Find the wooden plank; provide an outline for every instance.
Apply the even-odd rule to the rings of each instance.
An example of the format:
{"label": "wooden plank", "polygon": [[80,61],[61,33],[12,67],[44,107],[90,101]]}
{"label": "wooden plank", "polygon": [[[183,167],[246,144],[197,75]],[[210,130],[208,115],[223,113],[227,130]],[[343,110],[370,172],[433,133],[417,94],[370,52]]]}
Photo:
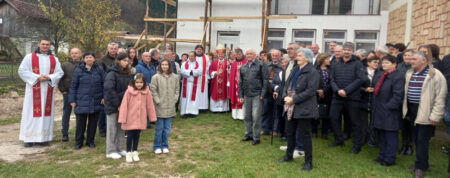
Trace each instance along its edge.
{"label": "wooden plank", "polygon": [[177,6],[176,2],[172,0],[163,0],[161,1],[175,7]]}
{"label": "wooden plank", "polygon": [[139,47],[135,49],[138,51],[147,46],[147,44],[143,44]]}
{"label": "wooden plank", "polygon": [[207,25],[205,25],[202,37],[201,43],[199,43],[203,45],[203,47],[205,47],[206,43],[205,44],[206,36],[206,31],[208,28],[208,23],[205,24]]}
{"label": "wooden plank", "polygon": [[[153,22],[169,22],[186,21],[190,21],[203,22],[204,20],[204,18],[202,17],[198,19],[194,18],[158,18],[148,17],[144,17],[144,21]],[[234,20],[230,19],[209,19],[206,21],[221,22],[231,22]]]}
{"label": "wooden plank", "polygon": [[205,44],[206,38],[207,23],[208,17],[208,9],[209,1],[207,0],[205,0],[204,7],[205,5],[204,12],[204,30],[202,38],[202,43],[201,43],[204,48],[206,48]]}
{"label": "wooden plank", "polygon": [[134,46],[132,47],[135,48],[139,45],[139,44],[142,38],[146,31],[145,29],[144,29],[139,38],[136,42]]}
{"label": "wooden plank", "polygon": [[[217,16],[215,17],[208,17],[208,19],[212,21],[219,20],[250,20],[254,19],[255,20],[259,20],[263,18],[262,16]],[[267,16],[266,19],[274,20],[279,19],[296,19],[299,17],[297,16],[279,15],[275,16]],[[200,17],[200,19],[203,19],[203,17]]]}
{"label": "wooden plank", "polygon": [[[167,42],[179,42],[196,43],[201,43],[201,40],[195,39],[186,39],[170,38],[166,38]],[[147,41],[152,42],[163,42],[163,40],[164,40],[162,36],[157,36],[159,37],[153,36],[148,36],[147,39]],[[118,36],[118,38],[122,38],[128,40],[138,40],[139,37],[137,36]]]}

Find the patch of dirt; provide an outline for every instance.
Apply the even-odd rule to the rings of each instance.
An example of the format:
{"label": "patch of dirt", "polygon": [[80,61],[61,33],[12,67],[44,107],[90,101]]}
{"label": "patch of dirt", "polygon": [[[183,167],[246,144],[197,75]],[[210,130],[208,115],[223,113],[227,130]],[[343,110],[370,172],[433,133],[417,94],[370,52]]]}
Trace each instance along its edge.
{"label": "patch of dirt", "polygon": [[[13,123],[15,124],[4,125],[0,126],[0,160],[8,162],[14,162],[23,160],[28,161],[38,161],[46,159],[46,154],[49,150],[53,150],[57,148],[60,144],[60,142],[50,142],[50,147],[44,147],[34,146],[30,148],[26,148],[23,146],[23,142],[19,140],[20,123]],[[23,105],[24,96],[16,96],[10,93],[11,94],[3,94],[0,99],[0,105],[3,107],[0,107],[0,119],[4,119],[14,117],[19,117],[20,119]],[[55,93],[55,116],[54,121],[60,121],[62,115],[63,99],[62,94],[57,90]],[[54,124],[54,136],[61,128],[61,124]],[[71,122],[71,127],[76,125],[72,122]],[[75,119],[73,115],[71,119]]]}

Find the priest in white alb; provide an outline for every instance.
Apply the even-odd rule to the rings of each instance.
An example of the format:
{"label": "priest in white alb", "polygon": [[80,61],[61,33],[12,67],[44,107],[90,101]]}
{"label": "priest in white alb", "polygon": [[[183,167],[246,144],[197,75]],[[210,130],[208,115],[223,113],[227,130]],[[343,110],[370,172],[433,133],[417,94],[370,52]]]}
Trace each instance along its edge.
{"label": "priest in white alb", "polygon": [[225,59],[225,54],[226,50],[223,45],[219,44],[216,48],[216,52],[218,56],[211,64],[209,69],[211,80],[211,85],[210,112],[229,112],[229,103],[227,89],[228,73],[227,69],[229,65],[229,61]]}
{"label": "priest in white alb", "polygon": [[54,106],[54,90],[64,73],[57,58],[51,54],[50,47],[51,42],[47,39],[41,39],[38,45],[38,49],[34,52],[25,56],[20,65],[18,72],[19,76],[26,84],[25,96],[23,105],[19,139],[24,142],[24,147],[32,147],[33,145],[48,146],[48,142],[52,140],[53,136],[53,124],[55,107]]}
{"label": "priest in white alb", "polygon": [[195,52],[191,51],[188,55],[189,59],[182,63],[181,68],[182,83],[181,102],[181,107],[180,114],[183,118],[194,117],[198,115],[199,111],[197,102],[199,101],[198,90],[199,90],[198,85],[201,85],[201,79],[202,71],[199,62],[197,62],[195,56]]}
{"label": "priest in white alb", "polygon": [[195,48],[196,61],[199,63],[201,70],[201,76],[199,79],[199,83],[197,91],[197,98],[198,96],[197,105],[200,111],[201,110],[207,110],[209,106],[208,101],[209,101],[208,88],[208,80],[210,79],[209,72],[210,63],[209,58],[208,56],[204,54],[204,50],[203,46],[199,45],[198,44]]}

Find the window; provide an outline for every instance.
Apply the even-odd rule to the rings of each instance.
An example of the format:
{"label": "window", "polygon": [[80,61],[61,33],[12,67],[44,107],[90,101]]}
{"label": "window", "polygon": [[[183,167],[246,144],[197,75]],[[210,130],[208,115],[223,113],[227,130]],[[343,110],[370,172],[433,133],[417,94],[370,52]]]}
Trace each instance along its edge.
{"label": "window", "polygon": [[374,50],[377,45],[378,41],[378,32],[376,31],[355,31],[355,44],[356,50],[360,49],[364,49],[367,51],[369,51]]}
{"label": "window", "polygon": [[325,0],[313,0],[312,3],[312,5],[311,14],[316,15],[324,15],[325,9]]}
{"label": "window", "polygon": [[267,48],[268,50],[273,49],[278,49],[283,47],[284,45],[285,30],[283,29],[269,29],[268,35]]}
{"label": "window", "polygon": [[217,45],[220,44],[225,45],[223,46],[227,49],[228,48],[233,49],[238,46],[240,45],[240,32],[236,31],[233,31],[221,32],[219,30],[218,34]]}
{"label": "window", "polygon": [[352,1],[354,0],[328,0],[328,14],[331,15],[343,15],[352,14]]}
{"label": "window", "polygon": [[293,33],[293,41],[294,41],[299,44],[311,45],[311,44],[315,43],[315,30],[294,30]]}
{"label": "window", "polygon": [[324,34],[323,38],[324,44],[323,48],[327,54],[328,52],[329,54],[329,46],[330,42],[335,41],[339,44],[337,45],[342,45],[346,40],[346,31],[338,31],[328,30],[324,30]]}

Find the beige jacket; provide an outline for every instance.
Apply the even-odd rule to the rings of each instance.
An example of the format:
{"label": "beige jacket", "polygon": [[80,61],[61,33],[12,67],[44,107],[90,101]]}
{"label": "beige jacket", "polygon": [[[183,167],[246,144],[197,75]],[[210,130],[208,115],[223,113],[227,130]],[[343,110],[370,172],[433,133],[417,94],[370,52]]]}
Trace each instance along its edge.
{"label": "beige jacket", "polygon": [[[424,81],[422,88],[420,102],[416,119],[414,124],[430,125],[429,119],[438,122],[443,118],[445,111],[445,104],[447,93],[447,87],[446,80],[442,73],[431,66],[430,65],[429,72]],[[405,118],[407,111],[407,99],[408,85],[414,69],[411,69],[406,72],[405,79],[405,89],[403,107],[403,118]]]}
{"label": "beige jacket", "polygon": [[176,115],[176,111],[175,104],[177,101],[179,96],[180,88],[179,76],[173,73],[168,76],[166,76],[160,73],[157,73],[152,77],[150,85],[150,89],[152,94],[156,112],[156,116],[164,118],[173,117]]}

